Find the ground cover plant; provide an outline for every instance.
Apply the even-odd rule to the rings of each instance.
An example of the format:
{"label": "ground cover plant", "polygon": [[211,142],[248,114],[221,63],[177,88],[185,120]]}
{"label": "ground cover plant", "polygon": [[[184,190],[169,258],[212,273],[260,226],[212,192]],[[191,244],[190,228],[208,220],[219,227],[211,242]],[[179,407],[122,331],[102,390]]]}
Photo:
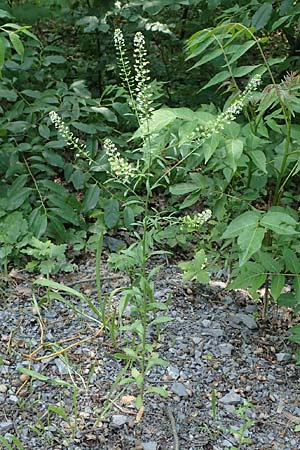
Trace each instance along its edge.
{"label": "ground cover plant", "polygon": [[[129,392],[137,423],[142,421],[146,404],[156,395],[167,398],[170,392],[159,384],[148,383],[150,374],[157,366],[168,367],[168,362],[159,354],[160,341],[166,327],[172,320],[172,294],[163,302],[156,295],[157,279],[177,252],[183,255],[179,263],[184,283],[207,284],[216,271],[227,269],[226,289],[245,289],[259,306],[257,312],[264,330],[276,323],[278,310],[273,305],[288,307],[291,315],[290,341],[299,344],[300,332],[297,322],[300,300],[299,194],[297,187],[299,172],[299,98],[300,78],[297,71],[298,36],[293,36],[300,11],[294,2],[266,2],[261,6],[255,1],[231,5],[227,2],[197,1],[111,3],[100,9],[97,0],[85,2],[33,2],[37,16],[30,29],[22,23],[26,15],[24,2],[2,2],[0,36],[1,96],[3,100],[0,136],[1,142],[0,257],[3,291],[18,267],[39,275],[33,283],[32,302],[41,330],[41,346],[25,353],[30,365],[19,369],[25,386],[37,380],[72,389],[76,417],[78,388],[68,360],[68,350],[104,334],[118,363],[118,373],[94,424],[98,426],[121,396]],[[56,300],[98,329],[94,334],[66,347],[67,340],[46,344],[43,337],[43,315]],[[56,274],[72,272],[82,254],[88,250],[93,252],[95,259],[96,298],[57,280]],[[85,38],[80,46],[70,37],[72,52],[67,56],[62,43],[57,45],[55,25],[47,29],[42,21],[54,10],[57,21],[63,23],[62,12],[71,12],[66,25]],[[58,357],[68,369],[69,382],[54,379],[31,368],[31,362]],[[252,442],[247,433],[254,424],[246,404],[235,411],[244,420],[239,428],[227,428],[233,436],[232,448],[243,448]],[[209,78],[201,77],[201,85],[194,87],[198,75],[192,75],[189,83],[184,81],[177,97],[175,90],[181,82],[180,77],[173,79],[167,68],[170,63],[181,65],[192,74],[206,67]],[[47,408],[47,431],[42,421],[34,432],[48,434],[52,415],[61,417],[74,432],[67,445],[76,437],[76,426],[60,404]],[[125,273],[129,282],[103,290],[103,255],[112,271]],[[81,55],[86,51],[94,71],[88,76],[71,61],[79,47]],[[99,67],[87,48],[97,42],[98,54],[103,50],[101,36],[108,52],[101,60],[105,69]],[[5,448],[23,448],[23,444],[16,434],[0,437]],[[90,370],[87,379],[77,370],[76,375],[87,390],[94,373]],[[201,8],[210,12],[200,28],[197,19]],[[215,392],[211,398],[213,420],[218,419]],[[196,93],[193,99],[185,95],[192,86]],[[274,36],[280,36],[282,46],[273,45]],[[172,424],[174,445],[178,447],[178,437]],[[172,56],[171,46],[176,43],[178,51]],[[215,439],[222,433],[217,425]],[[112,73],[114,83],[107,82]]]}

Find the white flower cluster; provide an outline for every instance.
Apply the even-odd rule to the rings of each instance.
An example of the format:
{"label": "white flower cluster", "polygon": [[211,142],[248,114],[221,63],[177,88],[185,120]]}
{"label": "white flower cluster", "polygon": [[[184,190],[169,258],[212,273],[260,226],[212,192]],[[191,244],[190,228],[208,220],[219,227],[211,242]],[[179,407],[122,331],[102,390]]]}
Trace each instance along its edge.
{"label": "white flower cluster", "polygon": [[83,156],[87,156],[86,147],[85,145],[80,143],[79,138],[75,137],[68,127],[57,113],[53,111],[52,110],[49,114],[49,116],[51,121],[55,126],[57,130],[59,135],[66,141],[66,143],[74,148],[76,152],[76,157]]}
{"label": "white flower cluster", "polygon": [[202,141],[208,138],[224,129],[225,125],[235,120],[237,115],[241,113],[244,107],[253,93],[258,87],[261,83],[261,75],[255,75],[249,82],[245,89],[238,99],[231,105],[213,121],[209,122],[198,138],[198,141]]}
{"label": "white flower cluster", "polygon": [[148,67],[147,54],[145,47],[145,38],[141,32],[137,32],[134,37],[134,70],[135,74],[133,79],[131,67],[128,59],[126,55],[126,50],[124,37],[122,32],[120,29],[116,29],[114,35],[114,41],[117,52],[118,53],[119,65],[123,82],[129,93],[141,125],[142,124],[149,120],[153,111],[152,105],[153,99],[153,95],[151,87],[149,83],[150,79],[149,74],[150,72]]}
{"label": "white flower cluster", "polygon": [[122,178],[122,183],[126,183],[132,178],[136,175],[137,168],[124,159],[121,155],[114,143],[109,139],[105,139],[103,146],[104,150],[106,152],[111,168],[111,170],[117,178]]}
{"label": "white flower cluster", "polygon": [[193,216],[187,215],[180,219],[181,226],[180,227],[181,230],[186,230],[190,232],[198,231],[201,226],[211,218],[212,214],[211,210],[207,209]]}
{"label": "white flower cluster", "polygon": [[131,66],[129,61],[126,55],[126,50],[124,37],[122,32],[120,29],[116,29],[114,33],[114,43],[118,56],[118,63],[121,73],[121,77],[125,88],[129,90],[130,97],[132,96],[133,80],[131,73]]}
{"label": "white flower cluster", "polygon": [[136,92],[136,100],[137,110],[140,115],[141,124],[150,119],[151,115],[153,111],[152,105],[153,99],[153,94],[151,88],[149,84],[150,78],[149,74],[150,72],[148,66],[149,63],[146,58],[147,54],[145,47],[145,38],[141,32],[136,32],[134,39],[134,57],[135,61],[134,66],[135,70]]}

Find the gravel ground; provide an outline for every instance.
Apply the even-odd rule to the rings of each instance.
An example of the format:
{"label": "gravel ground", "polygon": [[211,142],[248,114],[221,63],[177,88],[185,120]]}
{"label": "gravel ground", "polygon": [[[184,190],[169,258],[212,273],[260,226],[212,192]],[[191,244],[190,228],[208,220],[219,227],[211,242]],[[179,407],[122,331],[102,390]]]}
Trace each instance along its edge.
{"label": "gravel ground", "polygon": [[[110,401],[108,394],[114,381],[125,364],[113,357],[115,349],[95,321],[86,317],[91,311],[77,299],[72,300],[74,308],[70,308],[56,295],[47,299],[40,309],[34,305],[31,293],[31,279],[28,274],[15,274],[0,304],[1,337],[0,356],[0,435],[10,442],[12,435],[18,437],[24,448],[32,450],[48,449],[155,450],[223,450],[233,447],[252,450],[300,450],[299,367],[295,364],[287,339],[288,314],[285,310],[278,312],[275,332],[259,324],[258,306],[249,299],[246,293],[226,291],[218,281],[208,286],[182,285],[177,267],[170,265],[161,272],[156,282],[156,298],[163,302],[172,294],[172,299],[169,314],[174,320],[166,324],[155,349],[168,363],[165,367],[155,366],[147,379],[147,386],[161,386],[169,391],[168,399],[152,395],[146,397],[144,414],[140,421],[136,422],[136,412],[131,401],[138,393],[133,385],[118,387]],[[93,261],[87,261],[75,272],[63,278],[64,283],[79,289],[93,298],[95,294],[95,282],[81,282],[94,274]],[[108,289],[127,282],[118,276],[104,271],[104,287]],[[250,441],[238,447],[238,431]],[[50,357],[42,358],[69,345],[69,351]],[[36,298],[39,302],[44,291],[35,288]],[[107,412],[104,418],[99,415],[107,405]],[[251,402],[251,406],[243,406],[245,401]]]}

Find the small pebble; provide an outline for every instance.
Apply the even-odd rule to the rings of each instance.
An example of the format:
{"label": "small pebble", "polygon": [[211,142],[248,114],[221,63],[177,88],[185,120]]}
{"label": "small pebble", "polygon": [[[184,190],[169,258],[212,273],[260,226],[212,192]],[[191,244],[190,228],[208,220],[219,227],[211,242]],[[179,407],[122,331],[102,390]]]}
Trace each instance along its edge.
{"label": "small pebble", "polygon": [[179,397],[183,397],[188,395],[187,391],[185,387],[182,383],[178,383],[176,382],[172,384],[171,388],[172,392],[179,396]]}
{"label": "small pebble", "polygon": [[117,414],[112,416],[112,425],[116,427],[119,427],[123,425],[128,421],[128,417],[124,415],[121,415]]}
{"label": "small pebble", "polygon": [[8,389],[8,387],[6,385],[2,384],[0,384],[0,393],[6,393]]}

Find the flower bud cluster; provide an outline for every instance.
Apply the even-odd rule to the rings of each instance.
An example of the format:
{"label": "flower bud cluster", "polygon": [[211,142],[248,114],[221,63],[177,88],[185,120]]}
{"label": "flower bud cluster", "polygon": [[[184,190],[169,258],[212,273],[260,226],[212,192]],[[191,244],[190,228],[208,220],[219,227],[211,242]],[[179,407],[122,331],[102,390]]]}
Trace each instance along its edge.
{"label": "flower bud cluster", "polygon": [[66,141],[66,143],[74,148],[76,152],[76,158],[80,156],[87,156],[86,148],[85,144],[80,143],[79,138],[75,137],[68,127],[57,113],[53,111],[52,110],[49,114],[49,116],[51,121],[54,125],[57,130],[59,135]]}
{"label": "flower bud cluster", "polygon": [[249,100],[251,96],[261,83],[261,75],[255,75],[249,82],[245,89],[238,99],[231,104],[222,114],[218,115],[216,119],[208,123],[205,128],[200,134],[198,138],[200,142],[209,138],[214,134],[218,133],[224,129],[225,125],[235,120],[237,115],[241,113],[244,107]]}
{"label": "flower bud cluster", "polygon": [[187,215],[180,219],[181,226],[180,227],[181,231],[185,230],[189,232],[199,231],[199,228],[206,222],[211,218],[212,214],[211,210],[207,209],[193,216],[189,215]]}
{"label": "flower bud cluster", "polygon": [[117,177],[122,179],[122,182],[125,183],[129,182],[131,178],[135,177],[137,170],[135,166],[124,159],[121,155],[114,143],[109,139],[105,139],[103,146],[104,150],[108,157],[108,161],[109,161],[112,173]]}

